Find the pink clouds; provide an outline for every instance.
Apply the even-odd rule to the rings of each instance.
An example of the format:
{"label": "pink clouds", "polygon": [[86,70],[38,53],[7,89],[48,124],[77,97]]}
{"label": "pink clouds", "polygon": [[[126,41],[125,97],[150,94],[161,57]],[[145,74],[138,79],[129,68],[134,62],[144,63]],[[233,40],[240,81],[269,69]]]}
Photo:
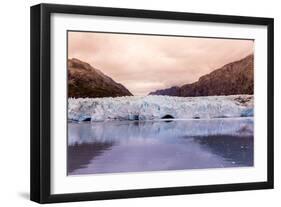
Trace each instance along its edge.
{"label": "pink clouds", "polygon": [[174,37],[162,36],[136,35],[101,33],[75,32],[68,32],[68,52],[69,58],[77,58],[90,64],[126,87],[135,95],[145,95],[152,91],[177,85],[179,86],[185,83],[190,83],[196,81],[199,77],[208,73],[228,63],[242,58],[253,52],[254,48],[254,41],[250,40],[217,39],[209,38]]}

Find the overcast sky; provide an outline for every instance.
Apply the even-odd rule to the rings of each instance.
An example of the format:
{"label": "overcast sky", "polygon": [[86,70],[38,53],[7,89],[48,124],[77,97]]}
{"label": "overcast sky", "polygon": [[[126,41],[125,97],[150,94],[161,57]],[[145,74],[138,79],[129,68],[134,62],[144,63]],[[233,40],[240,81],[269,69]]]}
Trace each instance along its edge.
{"label": "overcast sky", "polygon": [[68,32],[68,54],[69,58],[77,58],[90,64],[126,87],[135,95],[147,95],[149,92],[173,86],[179,86],[197,81],[199,77],[208,73],[230,62],[238,60],[252,53],[254,49],[254,42],[250,40],[216,39],[210,38],[199,38],[183,37],[136,35],[99,33],[80,32]]}

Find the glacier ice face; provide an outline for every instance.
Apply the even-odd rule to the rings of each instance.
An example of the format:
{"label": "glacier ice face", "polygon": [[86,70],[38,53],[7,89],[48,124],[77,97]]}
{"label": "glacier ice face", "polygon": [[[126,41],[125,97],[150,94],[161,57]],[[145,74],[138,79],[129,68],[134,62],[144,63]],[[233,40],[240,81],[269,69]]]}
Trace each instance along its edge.
{"label": "glacier ice face", "polygon": [[133,96],[110,98],[112,97],[104,98],[68,98],[68,119],[74,121],[87,121],[124,120],[148,120],[161,119],[167,117],[178,119],[205,119],[239,117],[252,117],[254,112],[253,111],[254,99],[253,95],[234,95],[230,96],[216,96],[194,97],[181,97],[159,96]]}

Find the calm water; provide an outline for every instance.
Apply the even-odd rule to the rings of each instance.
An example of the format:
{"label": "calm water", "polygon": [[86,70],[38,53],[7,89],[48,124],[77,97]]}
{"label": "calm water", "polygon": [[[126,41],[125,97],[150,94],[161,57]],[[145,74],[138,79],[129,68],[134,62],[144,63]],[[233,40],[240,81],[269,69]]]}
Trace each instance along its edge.
{"label": "calm water", "polygon": [[232,167],[253,166],[253,122],[252,118],[243,118],[239,119],[192,120],[154,121],[115,121],[91,123],[68,123],[68,175],[104,173],[129,172],[174,170],[216,168]]}

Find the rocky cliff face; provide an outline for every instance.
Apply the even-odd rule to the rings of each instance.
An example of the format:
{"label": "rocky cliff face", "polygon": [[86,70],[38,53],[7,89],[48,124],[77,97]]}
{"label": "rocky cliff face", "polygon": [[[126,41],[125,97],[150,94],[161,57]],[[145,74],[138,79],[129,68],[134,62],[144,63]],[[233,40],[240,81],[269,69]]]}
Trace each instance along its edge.
{"label": "rocky cliff face", "polygon": [[159,95],[180,96],[184,97],[193,96],[203,96],[224,95],[247,94],[253,94],[254,90],[254,85],[253,78],[254,76],[253,71],[254,63],[253,65],[254,59],[253,55],[250,55],[238,61],[227,64],[220,68],[204,76],[200,77],[198,81],[190,84],[186,84],[181,87],[171,87],[175,90],[166,89],[160,90],[150,93],[152,95]]}
{"label": "rocky cliff face", "polygon": [[159,90],[157,90],[153,92],[149,93],[149,95],[161,95],[176,96],[180,96],[180,87],[175,86],[170,88]]}
{"label": "rocky cliff face", "polygon": [[104,97],[111,97],[128,96],[132,95],[129,90],[125,88],[122,84],[115,82],[114,80],[107,76],[97,69],[93,68],[90,64],[73,58],[68,60],[68,97],[80,98],[91,97],[89,98]]}

